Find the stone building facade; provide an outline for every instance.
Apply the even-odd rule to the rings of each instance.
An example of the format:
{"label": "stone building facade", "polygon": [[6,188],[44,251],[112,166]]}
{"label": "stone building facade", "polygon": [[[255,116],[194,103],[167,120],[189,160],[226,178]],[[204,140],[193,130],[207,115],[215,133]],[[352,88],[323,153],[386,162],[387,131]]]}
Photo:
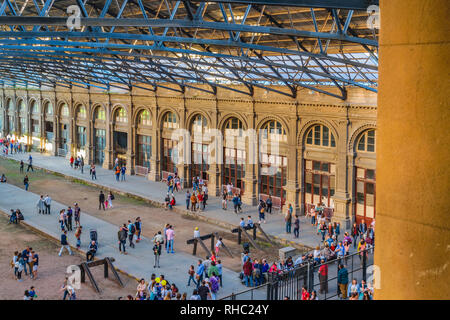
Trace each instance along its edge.
{"label": "stone building facade", "polygon": [[[193,176],[200,176],[207,181],[210,194],[219,195],[224,185],[229,182],[241,190],[243,203],[254,204],[271,193],[275,204],[292,204],[297,212],[303,213],[320,200],[334,210],[333,217],[348,224],[357,217],[358,221],[365,216],[367,222],[375,215],[375,160],[376,94],[358,88],[349,88],[346,101],[301,88],[294,98],[263,89],[255,89],[252,97],[236,91],[220,89],[213,93],[190,88],[183,90],[168,84],[153,91],[134,87],[130,92],[115,90],[107,92],[95,88],[85,89],[77,87],[0,88],[0,129],[2,136],[20,140],[53,155],[67,156],[82,154],[88,163],[92,161],[106,168],[112,168],[116,158],[126,165],[129,173],[145,175],[150,180],[159,181],[170,172],[177,171],[188,187]],[[278,141],[278,148],[262,147],[262,141]],[[185,137],[173,139],[178,131],[191,133],[191,142]],[[223,135],[222,141],[208,131],[208,127]],[[250,140],[248,132],[256,132],[256,142]],[[188,164],[180,158],[195,160],[193,164]],[[257,154],[257,162],[248,160]],[[199,84],[198,89],[210,89]],[[282,91],[287,90],[280,86],[275,89]],[[170,161],[179,158],[177,163]]]}

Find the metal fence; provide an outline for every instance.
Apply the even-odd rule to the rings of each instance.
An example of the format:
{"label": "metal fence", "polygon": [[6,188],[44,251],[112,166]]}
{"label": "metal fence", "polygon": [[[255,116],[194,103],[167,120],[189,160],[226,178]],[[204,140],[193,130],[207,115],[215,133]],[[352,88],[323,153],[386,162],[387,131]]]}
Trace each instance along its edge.
{"label": "metal fence", "polygon": [[[338,274],[338,265],[341,264],[345,265],[348,272],[349,284],[355,278],[360,284],[361,280],[366,280],[372,276],[373,254],[374,246],[358,253],[351,254],[343,258],[331,260],[321,264],[310,261],[304,263],[300,266],[281,273],[269,273],[265,275],[265,283],[257,287],[250,288],[241,292],[232,294],[221,299],[224,300],[282,300],[287,297],[292,300],[300,300],[302,293],[302,287],[306,288],[308,292],[316,291],[319,300],[339,299],[339,287],[337,282]],[[328,269],[328,274],[326,278],[319,279],[319,270],[322,265],[327,265]]]}

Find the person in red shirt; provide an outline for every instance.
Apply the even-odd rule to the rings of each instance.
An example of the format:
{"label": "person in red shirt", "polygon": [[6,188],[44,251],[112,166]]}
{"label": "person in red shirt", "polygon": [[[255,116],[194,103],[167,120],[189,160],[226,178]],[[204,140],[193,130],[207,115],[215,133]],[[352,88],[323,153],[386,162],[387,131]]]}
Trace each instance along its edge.
{"label": "person in red shirt", "polygon": [[325,293],[323,292],[328,293],[328,270],[328,266],[325,262],[323,258],[321,261],[322,264],[319,269],[319,273],[320,289],[320,294]]}
{"label": "person in red shirt", "polygon": [[252,288],[253,284],[253,279],[252,277],[253,265],[250,258],[249,257],[245,263],[244,263],[243,268],[244,278],[245,280],[245,284],[248,288],[249,285],[249,281]]}
{"label": "person in red shirt", "polygon": [[200,192],[197,197],[198,198],[199,208],[201,208],[201,204],[203,203],[203,196]]}
{"label": "person in red shirt", "polygon": [[73,156],[71,156],[70,161],[70,166],[73,167],[74,160]]}
{"label": "person in red shirt", "polygon": [[309,294],[305,287],[302,287],[301,298],[301,300],[309,300]]}

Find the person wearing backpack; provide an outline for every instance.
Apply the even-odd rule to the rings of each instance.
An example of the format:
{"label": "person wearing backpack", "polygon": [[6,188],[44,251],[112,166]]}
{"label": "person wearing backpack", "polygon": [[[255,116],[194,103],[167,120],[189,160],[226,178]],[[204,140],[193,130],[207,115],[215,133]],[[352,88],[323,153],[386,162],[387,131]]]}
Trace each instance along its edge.
{"label": "person wearing backpack", "polygon": [[211,298],[212,300],[216,300],[216,294],[218,293],[219,289],[219,282],[220,282],[215,272],[213,272],[211,277],[209,279],[211,285],[210,290]]}
{"label": "person wearing backpack", "polygon": [[154,260],[154,268],[160,268],[160,262],[159,264],[161,253],[161,249],[162,247],[159,241],[153,246]]}
{"label": "person wearing backpack", "polygon": [[138,218],[137,216],[136,220],[135,225],[137,233],[136,232],[137,236],[136,242],[142,241],[141,240],[142,224],[142,222],[139,216]]}
{"label": "person wearing backpack", "polygon": [[123,254],[127,254],[125,246],[126,244],[127,234],[127,230],[124,223],[124,225],[123,226],[119,228],[118,234],[119,250],[121,254],[122,252],[122,247],[123,249]]}
{"label": "person wearing backpack", "polygon": [[261,263],[260,265],[257,259],[255,259],[254,261],[253,268],[253,272],[252,270],[253,275],[253,279],[255,286],[260,286],[258,285],[262,284],[261,277]]}
{"label": "person wearing backpack", "polygon": [[135,247],[135,244],[133,243],[133,239],[135,232],[136,234],[136,229],[135,224],[130,221],[132,220],[128,220],[128,230],[129,246],[133,248]]}

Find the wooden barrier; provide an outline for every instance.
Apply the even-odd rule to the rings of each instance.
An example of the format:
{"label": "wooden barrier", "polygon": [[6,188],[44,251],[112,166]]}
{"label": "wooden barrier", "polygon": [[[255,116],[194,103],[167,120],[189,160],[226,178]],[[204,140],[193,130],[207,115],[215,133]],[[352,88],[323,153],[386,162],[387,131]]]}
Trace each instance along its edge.
{"label": "wooden barrier", "polygon": [[100,293],[100,289],[97,283],[90,270],[91,267],[99,266],[104,265],[104,278],[108,278],[109,272],[109,268],[113,274],[115,279],[122,288],[124,285],[112,263],[116,259],[107,257],[107,258],[102,259],[94,261],[80,263],[79,267],[81,271],[81,283],[85,283],[86,279],[86,275],[87,275],[92,285],[97,293]]}

